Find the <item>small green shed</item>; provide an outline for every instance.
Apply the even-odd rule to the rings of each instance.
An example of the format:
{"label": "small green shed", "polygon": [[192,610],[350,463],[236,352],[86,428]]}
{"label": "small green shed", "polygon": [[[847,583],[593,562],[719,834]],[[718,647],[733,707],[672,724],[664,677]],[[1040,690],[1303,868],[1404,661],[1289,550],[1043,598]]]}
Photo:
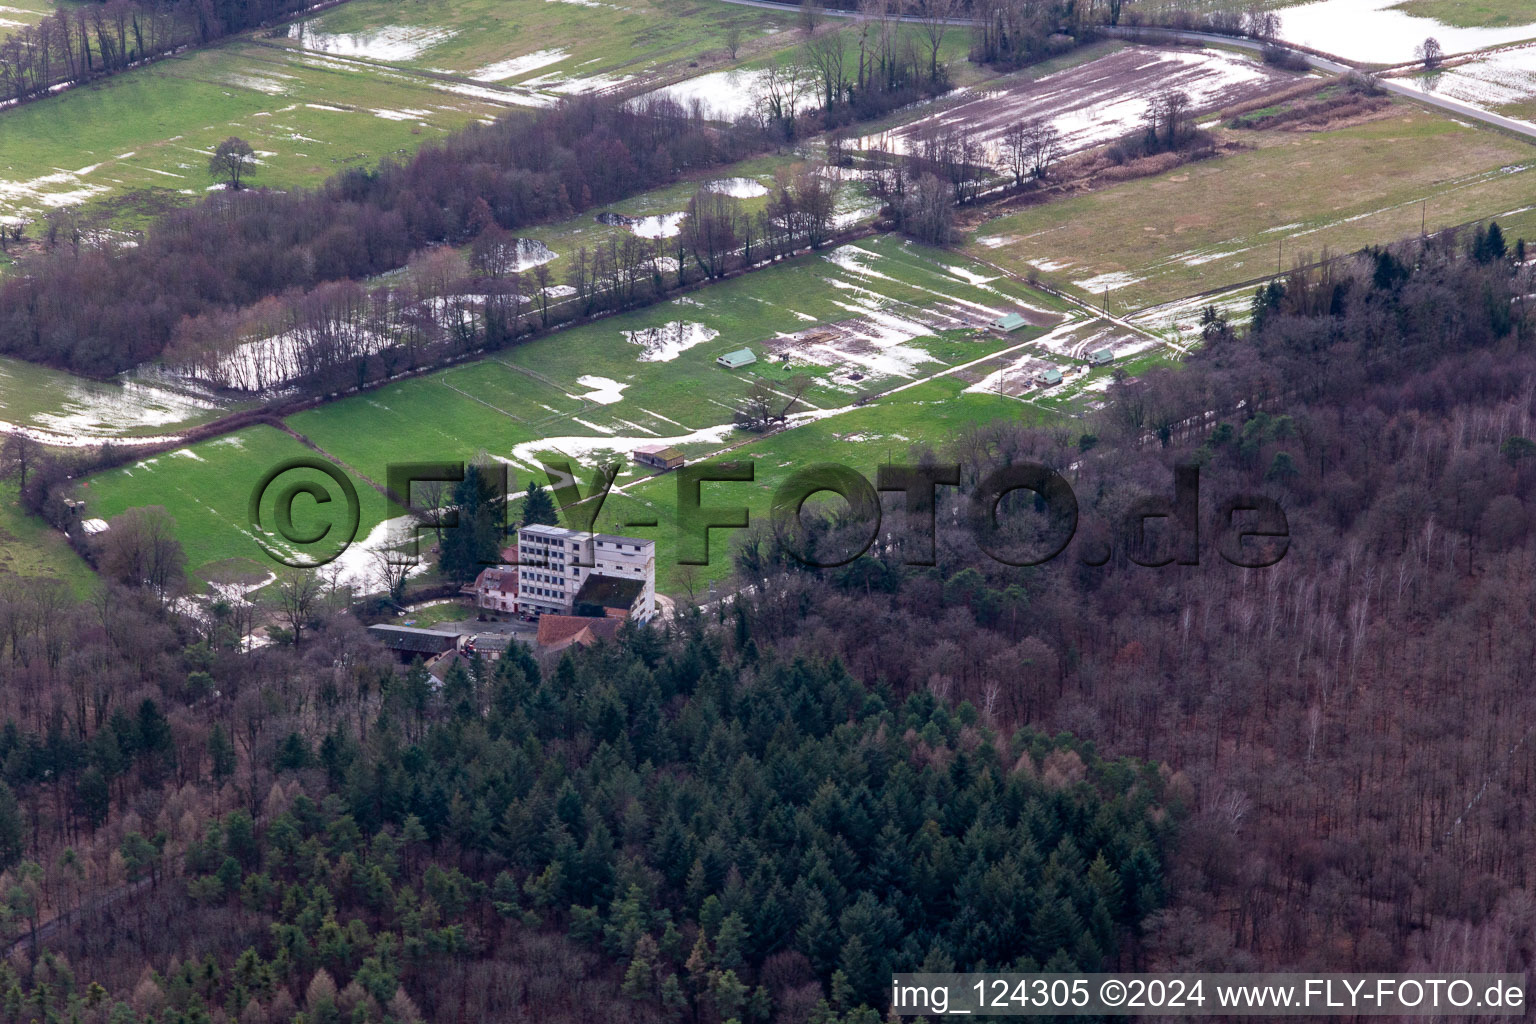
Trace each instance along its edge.
{"label": "small green shed", "polygon": [[737,369],[755,363],[757,358],[750,349],[745,348],[722,354],[717,359],[718,364],[729,369]]}

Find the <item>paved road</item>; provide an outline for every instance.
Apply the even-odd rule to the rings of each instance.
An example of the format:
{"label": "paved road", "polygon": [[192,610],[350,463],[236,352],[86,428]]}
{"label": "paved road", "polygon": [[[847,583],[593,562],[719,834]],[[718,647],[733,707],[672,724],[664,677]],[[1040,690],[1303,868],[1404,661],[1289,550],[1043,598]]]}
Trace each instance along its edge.
{"label": "paved road", "polygon": [[[1449,98],[1434,95],[1408,82],[1387,78],[1378,78],[1377,82],[1383,89],[1396,95],[1487,124],[1536,141],[1536,125],[1492,113]],[[1259,52],[1265,47],[1263,43],[1250,39],[1200,31],[1171,29],[1134,29],[1107,26],[1100,29],[1107,35],[1129,38],[1150,33],[1192,42],[1213,43]],[[1308,52],[1298,51],[1312,69],[1334,74],[1341,74],[1355,69],[1352,65],[1339,59]],[[764,0],[724,0],[729,3],[786,12],[798,11],[798,5]],[[824,16],[843,18],[858,18],[859,12],[823,9]],[[975,25],[974,19],[950,19],[950,25]],[[904,15],[901,21],[919,23],[925,19]]]}

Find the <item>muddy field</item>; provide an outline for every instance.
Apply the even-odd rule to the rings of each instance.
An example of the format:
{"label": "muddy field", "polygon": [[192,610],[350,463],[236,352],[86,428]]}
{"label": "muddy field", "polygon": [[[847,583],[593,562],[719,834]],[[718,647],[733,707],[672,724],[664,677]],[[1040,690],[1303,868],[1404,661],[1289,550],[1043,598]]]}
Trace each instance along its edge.
{"label": "muddy field", "polygon": [[[922,364],[939,362],[913,340],[945,331],[983,329],[996,315],[991,312],[954,303],[943,303],[924,309],[902,305],[866,311],[862,315],[792,333],[781,333],[763,344],[771,361],[835,368],[829,380],[833,386],[854,394],[880,378],[917,376]],[[1020,305],[1016,310],[1032,327],[1051,327],[1061,322],[1061,315]]]}
{"label": "muddy field", "polygon": [[1007,88],[989,91],[930,116],[895,129],[858,140],[861,149],[903,153],[914,151],[923,137],[952,126],[966,126],[978,136],[993,163],[1002,166],[1002,139],[1009,127],[1029,118],[1044,117],[1057,128],[1063,156],[1126,136],[1141,123],[1151,96],[1167,87],[1189,94],[1195,111],[1208,111],[1253,98],[1295,81],[1296,77],[1240,55],[1211,50],[1170,49],[1130,46],[1093,61],[1032,81],[1021,81]]}

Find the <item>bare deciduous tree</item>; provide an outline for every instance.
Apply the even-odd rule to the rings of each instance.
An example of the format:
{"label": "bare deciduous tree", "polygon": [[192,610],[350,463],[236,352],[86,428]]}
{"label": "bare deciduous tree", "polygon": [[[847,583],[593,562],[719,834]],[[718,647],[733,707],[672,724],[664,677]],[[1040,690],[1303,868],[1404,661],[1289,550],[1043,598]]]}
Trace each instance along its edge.
{"label": "bare deciduous tree", "polygon": [[397,552],[380,549],[372,552],[370,557],[373,571],[373,581],[387,593],[391,601],[399,605],[403,600],[405,587],[414,565]]}
{"label": "bare deciduous tree", "polygon": [[814,34],[824,18],[823,6],[820,0],[801,0],[799,12],[800,27],[808,35]]}
{"label": "bare deciduous tree", "polygon": [[219,143],[209,160],[208,169],[211,176],[224,181],[229,189],[233,191],[240,189],[244,179],[254,174],[257,162],[255,154],[248,142],[232,135]]}
{"label": "bare deciduous tree", "polygon": [[937,81],[939,69],[938,55],[950,23],[960,10],[960,0],[912,0],[912,11],[919,19],[921,36],[928,49],[929,61],[929,76],[931,81]]}
{"label": "bare deciduous tree", "polygon": [[151,590],[162,605],[179,590],[184,578],[185,556],[180,543],[174,536],[176,522],[162,506],[130,509],[109,521],[108,528],[98,539],[99,563],[103,573],[126,586]]}
{"label": "bare deciduous tree", "polygon": [[18,433],[9,435],[0,447],[0,479],[16,480],[18,488],[25,488],[29,473],[37,466],[44,453],[41,444],[26,436]]}
{"label": "bare deciduous tree", "polygon": [[1444,55],[1443,47],[1435,37],[1428,37],[1415,48],[1415,57],[1423,66],[1427,70],[1432,70],[1438,67],[1442,62]]}
{"label": "bare deciduous tree", "polygon": [[279,575],[275,585],[277,608],[280,618],[286,623],[295,646],[301,642],[303,631],[311,622],[321,591],[319,578],[313,570],[291,569]]}
{"label": "bare deciduous tree", "polygon": [[1039,116],[1018,123],[1010,127],[1004,137],[1003,151],[1007,168],[1014,175],[1015,185],[1022,185],[1025,177],[1043,178],[1049,166],[1055,159],[1059,145],[1059,132],[1050,122]]}

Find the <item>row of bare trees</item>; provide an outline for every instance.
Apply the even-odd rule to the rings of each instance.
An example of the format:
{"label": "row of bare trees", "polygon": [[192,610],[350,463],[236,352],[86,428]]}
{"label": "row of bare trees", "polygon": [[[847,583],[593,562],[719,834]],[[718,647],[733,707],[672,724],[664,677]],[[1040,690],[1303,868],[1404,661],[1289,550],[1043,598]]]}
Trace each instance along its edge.
{"label": "row of bare trees", "polygon": [[482,348],[499,348],[532,331],[577,317],[649,303],[698,278],[718,278],[736,269],[825,244],[836,232],[837,179],[825,166],[801,165],[780,172],[764,209],[750,215],[735,198],[705,186],[694,195],[674,237],[650,239],[619,230],[598,246],[582,246],[568,256],[562,282],[550,270],[547,253],[489,222],[474,239],[467,259],[446,246],[420,251],[394,281],[371,289],[352,281],[327,282],[309,290],[294,289],[247,306],[187,318],[178,327],[165,361],[175,371],[222,388],[255,392],[296,385],[313,394],[351,389]]}
{"label": "row of bare trees", "polygon": [[107,375],[163,353],[185,319],[253,305],[264,299],[345,279],[362,279],[404,266],[415,252],[441,243],[466,244],[493,225],[507,231],[572,215],[675,179],[686,169],[706,167],[756,152],[769,141],[747,125],[724,128],[661,98],[631,105],[611,98],[581,97],[536,114],[512,113],[491,125],[477,125],[419,152],[407,162],[342,173],[319,189],[278,193],[252,190],[224,191],[158,219],[135,247],[89,244],[78,222],[68,242],[27,258],[27,272],[0,281],[0,351],[94,375]]}
{"label": "row of bare trees", "polygon": [[166,3],[146,3],[135,0],[107,0],[57,10],[37,23],[19,27],[0,40],[0,103],[20,101],[43,95],[60,86],[119,72],[140,62],[172,52],[187,45],[204,44],[229,33],[252,27],[307,6],[307,0],[262,0],[258,3],[243,3],[236,0],[172,0]]}

